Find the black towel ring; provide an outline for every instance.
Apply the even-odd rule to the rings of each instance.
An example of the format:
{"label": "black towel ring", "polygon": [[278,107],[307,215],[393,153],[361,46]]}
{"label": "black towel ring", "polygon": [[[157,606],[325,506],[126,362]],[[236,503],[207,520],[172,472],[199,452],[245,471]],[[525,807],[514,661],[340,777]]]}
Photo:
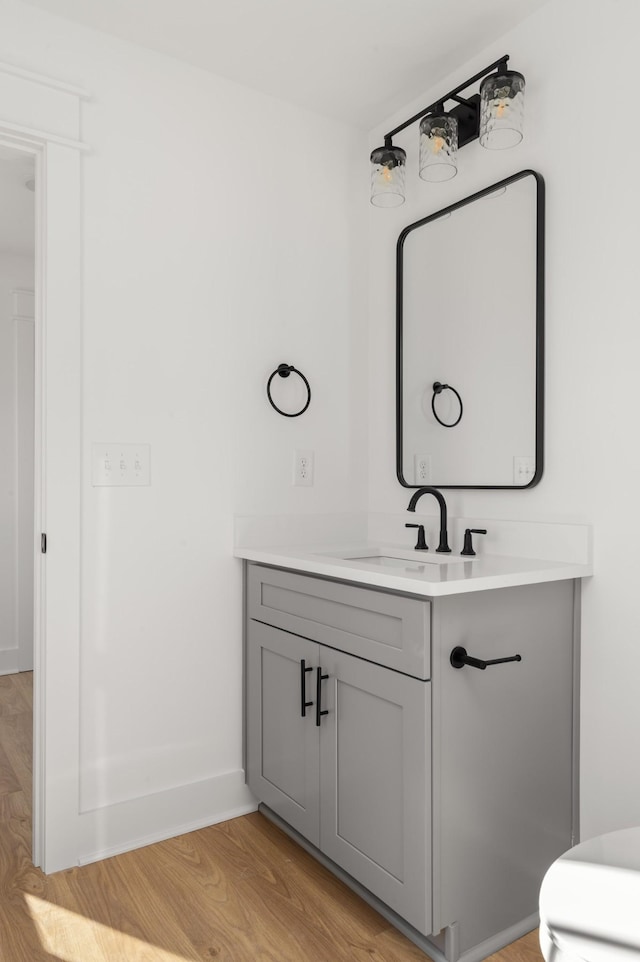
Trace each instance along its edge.
{"label": "black towel ring", "polygon": [[[292,365],[281,363],[277,368],[270,376],[267,383],[267,397],[272,407],[281,415],[287,417],[297,417],[304,413],[309,406],[311,398],[311,389],[308,381],[302,373]],[[282,410],[276,405],[272,398],[270,389],[273,378],[277,375],[283,378],[289,377],[290,373],[295,373],[301,378],[306,387],[308,396],[305,404],[300,411],[289,413]]]}
{"label": "black towel ring", "polygon": [[[432,411],[436,420],[444,427],[451,428],[457,425],[462,418],[463,412],[463,403],[459,394],[456,389],[449,385],[436,381],[433,385],[433,392],[431,402]],[[436,412],[435,405],[436,396],[445,390],[450,390],[455,394],[458,400],[460,408],[459,414],[457,418],[454,422],[450,423],[443,422]]]}

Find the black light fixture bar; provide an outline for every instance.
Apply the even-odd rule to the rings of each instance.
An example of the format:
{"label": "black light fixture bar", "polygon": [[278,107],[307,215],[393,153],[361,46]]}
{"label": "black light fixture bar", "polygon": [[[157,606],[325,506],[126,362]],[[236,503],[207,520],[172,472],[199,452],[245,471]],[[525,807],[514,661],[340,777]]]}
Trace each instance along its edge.
{"label": "black light fixture bar", "polygon": [[449,100],[455,100],[459,105],[451,112],[458,116],[459,122],[464,111],[473,112],[475,131],[472,135],[465,135],[460,130],[459,147],[478,136],[477,123],[479,98],[477,94],[467,99],[458,97],[458,94],[500,67],[506,69],[510,55],[505,55],[446,94],[437,98],[434,102],[383,136],[385,145],[389,146],[393,137],[425,116],[433,112],[442,104]]}

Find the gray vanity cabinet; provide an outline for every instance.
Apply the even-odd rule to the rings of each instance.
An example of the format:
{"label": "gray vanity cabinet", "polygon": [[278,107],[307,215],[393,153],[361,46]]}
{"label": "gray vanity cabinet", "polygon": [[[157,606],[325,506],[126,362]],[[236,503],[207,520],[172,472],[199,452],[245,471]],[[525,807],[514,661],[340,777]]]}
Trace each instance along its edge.
{"label": "gray vanity cabinet", "polygon": [[[577,831],[577,636],[579,584],[569,580],[457,594],[432,599],[372,589],[251,563],[247,570],[247,781],[257,798],[328,860],[374,895],[404,932],[440,962],[476,962],[535,926],[539,885],[548,866],[574,843]],[[463,647],[472,658],[500,663],[457,668],[454,651]],[[318,670],[323,714],[317,717]]]}

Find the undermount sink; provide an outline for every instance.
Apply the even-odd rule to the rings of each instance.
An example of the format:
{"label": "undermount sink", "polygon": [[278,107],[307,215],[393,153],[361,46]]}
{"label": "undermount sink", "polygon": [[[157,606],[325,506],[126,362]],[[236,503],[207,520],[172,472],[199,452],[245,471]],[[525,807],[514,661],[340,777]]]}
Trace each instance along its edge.
{"label": "undermount sink", "polygon": [[375,555],[373,556],[351,557],[344,560],[358,561],[362,561],[368,564],[374,564],[386,567],[401,568],[415,570],[423,570],[426,565],[437,565],[438,561],[427,560],[403,559],[390,556]]}
{"label": "undermount sink", "polygon": [[322,553],[329,556],[347,561],[357,561],[382,567],[403,568],[407,570],[424,571],[426,566],[434,567],[462,560],[458,556],[453,555],[420,552],[409,549],[393,548],[384,546],[368,549],[356,549]]}

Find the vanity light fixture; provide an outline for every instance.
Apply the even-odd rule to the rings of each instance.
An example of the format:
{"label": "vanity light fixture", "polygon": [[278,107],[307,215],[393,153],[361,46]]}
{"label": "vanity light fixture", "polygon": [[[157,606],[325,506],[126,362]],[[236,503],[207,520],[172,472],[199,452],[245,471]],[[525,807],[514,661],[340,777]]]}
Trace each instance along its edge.
{"label": "vanity light fixture", "polygon": [[[414,123],[420,120],[420,145],[419,174],[422,179],[433,182],[440,182],[455,176],[457,169],[457,150],[479,137],[481,146],[491,149],[501,149],[517,145],[522,138],[525,81],[522,74],[508,69],[509,56],[505,55],[383,136],[385,144],[371,152],[371,204],[381,207],[393,207],[401,205],[405,199],[406,152],[393,144],[393,137]],[[481,80],[480,92],[463,98],[459,93]],[[456,104],[450,109],[444,109],[449,100]]]}

